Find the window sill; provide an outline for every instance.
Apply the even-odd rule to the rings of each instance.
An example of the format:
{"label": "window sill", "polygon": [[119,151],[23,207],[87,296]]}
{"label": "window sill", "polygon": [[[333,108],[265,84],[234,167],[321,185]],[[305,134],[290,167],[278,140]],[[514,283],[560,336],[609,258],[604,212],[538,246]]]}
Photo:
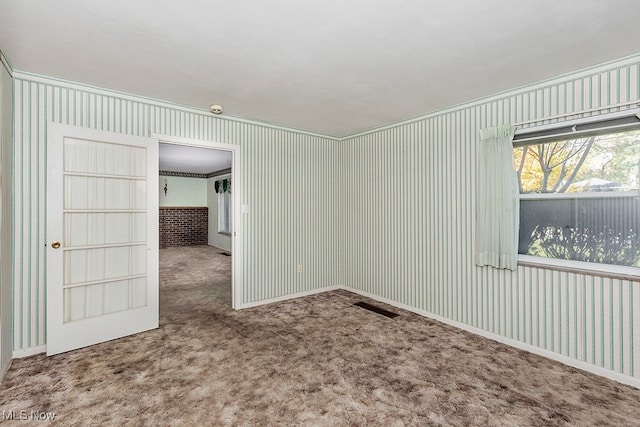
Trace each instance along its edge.
{"label": "window sill", "polygon": [[590,275],[615,279],[636,281],[640,281],[640,268],[635,267],[600,264],[578,261],[564,260],[540,257],[528,255],[518,255],[518,265],[543,268],[558,271]]}
{"label": "window sill", "polygon": [[229,232],[218,232],[218,234],[224,235],[230,237],[233,235]]}

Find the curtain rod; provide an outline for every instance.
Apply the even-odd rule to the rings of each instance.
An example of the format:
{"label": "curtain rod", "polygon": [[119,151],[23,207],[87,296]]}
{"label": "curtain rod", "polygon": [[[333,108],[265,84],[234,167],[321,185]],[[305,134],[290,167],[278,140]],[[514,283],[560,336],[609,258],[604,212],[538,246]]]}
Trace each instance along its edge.
{"label": "curtain rod", "polygon": [[578,111],[559,115],[526,121],[520,122],[513,124],[513,126],[519,127],[523,125],[563,118],[569,117],[577,115],[590,113],[607,110],[612,108],[616,108],[634,105],[640,106],[640,100],[632,101],[610,105],[603,107],[596,108]]}

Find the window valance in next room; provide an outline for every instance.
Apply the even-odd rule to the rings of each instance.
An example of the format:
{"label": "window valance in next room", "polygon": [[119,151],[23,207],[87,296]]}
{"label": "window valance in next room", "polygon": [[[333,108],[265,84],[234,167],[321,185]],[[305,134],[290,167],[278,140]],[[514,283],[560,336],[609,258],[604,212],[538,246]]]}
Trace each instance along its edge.
{"label": "window valance in next room", "polygon": [[231,178],[227,178],[227,179],[220,180],[216,180],[214,184],[214,188],[216,193],[224,193],[226,192],[231,193]]}

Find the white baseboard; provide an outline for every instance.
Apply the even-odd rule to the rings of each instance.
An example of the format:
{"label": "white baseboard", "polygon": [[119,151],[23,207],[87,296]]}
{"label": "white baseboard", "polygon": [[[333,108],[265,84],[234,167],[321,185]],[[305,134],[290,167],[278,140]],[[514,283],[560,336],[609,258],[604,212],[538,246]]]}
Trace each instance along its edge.
{"label": "white baseboard", "polygon": [[429,312],[400,303],[366,292],[343,286],[338,288],[340,288],[372,299],[432,319],[458,328],[489,339],[535,354],[551,359],[576,368],[634,387],[640,389],[640,379],[603,368],[556,353],[509,338],[478,328],[433,314]]}
{"label": "white baseboard", "polygon": [[[575,359],[537,347],[475,327],[459,322],[419,309],[366,292],[342,285],[333,285],[317,289],[248,303],[241,304],[237,309],[244,309],[303,297],[325,292],[341,289],[423,316],[498,342],[563,363],[570,366],[640,389],[640,379],[603,368]],[[46,352],[47,346],[43,345],[15,351],[12,358],[23,358]],[[0,372],[1,379],[12,363],[8,363]]]}
{"label": "white baseboard", "polygon": [[41,345],[41,346],[26,348],[28,349],[17,350],[13,351],[13,358],[23,358],[32,356],[38,354],[42,353],[46,353],[47,349],[47,345]]}
{"label": "white baseboard", "polygon": [[335,290],[340,289],[344,289],[351,290],[339,285],[333,285],[308,291],[267,299],[253,302],[245,303],[238,306],[237,309],[242,309],[254,307],[288,300],[293,299],[299,298],[316,294]]}
{"label": "white baseboard", "polygon": [[[334,285],[317,289],[268,299],[243,304],[237,307],[237,309],[244,309],[288,300],[312,295],[340,289],[344,289],[351,290],[341,285]],[[46,344],[41,346],[33,347],[13,351],[13,358],[23,358],[32,356],[37,354],[46,353],[47,349]]]}

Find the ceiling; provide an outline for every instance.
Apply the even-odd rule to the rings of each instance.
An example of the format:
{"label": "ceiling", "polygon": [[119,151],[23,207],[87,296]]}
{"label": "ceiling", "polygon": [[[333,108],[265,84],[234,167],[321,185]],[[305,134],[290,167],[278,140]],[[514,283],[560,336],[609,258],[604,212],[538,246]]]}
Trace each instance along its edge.
{"label": "ceiling", "polygon": [[275,0],[207,1],[203,0],[75,0],[53,1],[31,0],[0,0],[0,47],[15,69],[117,90],[205,109],[212,103],[223,104],[225,114],[340,137],[412,117],[640,51],[639,0],[492,0],[402,1],[360,0],[322,1]]}
{"label": "ceiling", "polygon": [[232,168],[232,152],[230,151],[211,149],[180,145],[161,143],[159,145],[159,170],[164,171],[189,173],[205,175],[227,169]]}

